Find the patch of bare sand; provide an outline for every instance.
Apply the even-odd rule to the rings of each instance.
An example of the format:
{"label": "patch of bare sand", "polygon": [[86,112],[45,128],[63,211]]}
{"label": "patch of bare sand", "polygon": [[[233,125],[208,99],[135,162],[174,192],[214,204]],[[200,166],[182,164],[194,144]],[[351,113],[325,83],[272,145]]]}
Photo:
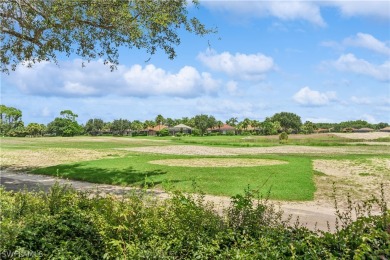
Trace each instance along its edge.
{"label": "patch of bare sand", "polygon": [[[367,141],[364,141],[360,142],[351,142],[347,144],[354,144],[352,145],[358,144],[373,145],[386,146],[390,146],[390,142],[383,142]],[[387,147],[386,149],[388,149]]]}
{"label": "patch of bare sand", "polygon": [[113,143],[127,143],[145,145],[145,144],[150,145],[152,144],[157,145],[171,142],[168,140],[161,140],[141,138],[120,137],[106,136],[78,136],[76,137],[46,137],[28,138],[30,137],[22,138],[0,138],[1,145],[6,147],[13,146],[18,146],[22,145],[27,146],[35,146],[40,144],[53,143],[72,143],[76,142],[80,143],[87,142],[95,142],[104,143],[108,142]]}
{"label": "patch of bare sand", "polygon": [[[15,170],[19,170],[36,168],[41,167],[46,167],[64,163],[78,162],[82,161],[98,159],[110,156],[110,152],[106,152],[93,150],[76,149],[54,148],[49,149],[39,150],[1,150],[1,167],[9,168]],[[122,154],[119,151],[117,154],[118,155]]]}
{"label": "patch of bare sand", "polygon": [[385,138],[390,137],[390,133],[384,132],[371,132],[369,133],[333,133],[333,135],[345,138],[352,139],[353,139],[372,140],[380,138]]}
{"label": "patch of bare sand", "polygon": [[216,147],[186,145],[185,145],[169,145],[165,146],[134,147],[130,148],[117,148],[121,150],[142,152],[149,153],[183,155],[205,155],[224,156],[231,155],[254,154],[390,154],[390,149],[376,149],[376,147],[370,147],[360,146],[352,147],[348,146],[338,147],[325,147],[303,146],[288,146],[260,147],[238,148]]}
{"label": "patch of bare sand", "polygon": [[198,167],[249,167],[260,166],[273,165],[286,164],[289,162],[279,160],[263,159],[256,159],[234,158],[194,158],[192,159],[173,159],[159,160],[149,161],[149,163],[154,164],[172,166]]}
{"label": "patch of bare sand", "polygon": [[346,197],[350,193],[352,200],[365,200],[371,198],[373,195],[379,198],[381,194],[380,185],[384,184],[384,192],[385,198],[390,198],[390,159],[386,158],[370,158],[372,159],[348,160],[314,160],[313,165],[315,170],[325,174],[317,176],[315,179],[317,190],[315,194],[315,201],[319,201],[322,203],[330,202],[332,197],[333,189],[333,183],[335,184],[336,192],[342,196]]}

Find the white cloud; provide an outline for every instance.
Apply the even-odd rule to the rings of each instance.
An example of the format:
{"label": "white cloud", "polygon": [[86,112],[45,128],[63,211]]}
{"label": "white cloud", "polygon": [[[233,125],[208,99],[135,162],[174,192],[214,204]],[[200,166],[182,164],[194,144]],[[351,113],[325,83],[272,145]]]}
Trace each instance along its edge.
{"label": "white cloud", "polygon": [[376,52],[387,55],[390,55],[390,46],[384,42],[381,41],[377,39],[373,36],[369,34],[361,33],[357,33],[357,35],[352,37],[346,38],[343,42],[344,45],[355,46],[364,48],[369,49]]}
{"label": "white cloud", "polygon": [[226,84],[226,88],[229,94],[232,95],[236,95],[237,93],[238,87],[238,83],[235,81],[228,81]]}
{"label": "white cloud", "polygon": [[227,11],[240,16],[249,17],[262,17],[273,16],[285,21],[298,20],[305,20],[319,26],[324,26],[326,25],[321,15],[319,6],[312,2],[306,1],[282,1],[284,2],[276,1],[245,1],[245,3],[238,1],[205,1],[201,3],[213,10],[222,11]]}
{"label": "white cloud", "polygon": [[352,96],[350,99],[353,103],[365,105],[371,104],[372,103],[370,98],[362,97],[360,97]]}
{"label": "white cloud", "polygon": [[390,5],[389,1],[354,1],[336,0],[328,1],[326,5],[335,7],[339,9],[344,16],[367,16],[377,18],[386,19],[390,19]]}
{"label": "white cloud", "polygon": [[359,74],[369,76],[381,81],[390,81],[390,61],[386,61],[386,62],[380,65],[376,65],[369,62],[363,59],[357,59],[353,54],[350,53],[340,56],[338,60],[331,62],[329,64],[338,70],[355,73],[355,74]]}
{"label": "white cloud", "polygon": [[374,37],[373,35],[360,32],[353,36],[351,36],[346,38],[340,42],[332,41],[325,41],[321,43],[321,46],[328,47],[335,49],[339,51],[342,51],[351,46],[363,48],[382,54],[384,54],[390,56],[390,44],[387,42],[381,41]]}
{"label": "white cloud", "polygon": [[303,88],[298,91],[298,92],[294,94],[293,99],[293,100],[302,105],[309,106],[320,106],[329,104],[331,101],[335,101],[336,99],[336,93],[332,91],[333,92],[328,92],[322,93],[318,91],[312,90],[308,87],[303,87]]}
{"label": "white cloud", "polygon": [[259,80],[264,79],[266,73],[276,68],[273,59],[260,53],[254,54],[245,54],[237,53],[233,55],[229,52],[224,52],[219,54],[214,50],[208,49],[206,52],[202,52],[198,55],[198,59],[206,66],[215,71],[223,72],[232,77],[238,77],[242,79],[249,80]]}
{"label": "white cloud", "polygon": [[244,18],[253,17],[263,17],[272,16],[284,21],[299,20],[303,20],[322,27],[327,26],[321,14],[321,9],[328,8],[335,8],[339,10],[341,15],[348,17],[357,16],[364,16],[379,19],[390,20],[390,5],[389,1],[352,1],[339,0],[317,1],[270,1],[254,1],[256,0],[242,2],[234,0],[214,0],[212,1],[202,1],[202,5],[217,11],[224,11]]}
{"label": "white cloud", "polygon": [[211,74],[204,72],[199,72],[193,67],[189,66],[185,66],[176,73],[172,73],[156,67],[153,65],[148,65],[144,67],[140,65],[134,65],[130,67],[122,66],[118,66],[118,70],[110,72],[101,60],[90,62],[85,68],[81,68],[81,60],[77,59],[73,61],[63,63],[59,66],[46,62],[39,63],[33,68],[27,68],[21,65],[11,74],[5,77],[9,84],[18,87],[23,93],[35,95],[46,96],[80,97],[97,96],[106,96],[111,94],[144,97],[164,95],[168,96],[189,97],[193,97],[208,94],[215,94],[219,88],[220,82],[214,79]]}
{"label": "white cloud", "polygon": [[271,1],[273,2],[268,2],[269,6],[269,10],[268,11],[270,14],[283,20],[294,20],[299,19],[306,20],[314,24],[321,26],[325,26],[325,23],[320,13],[320,8],[313,3],[307,1],[303,2],[299,1],[292,1],[288,2],[280,1]]}
{"label": "white cloud", "polygon": [[178,73],[174,74],[169,73],[160,68],[157,68],[153,65],[148,65],[144,68],[139,65],[134,65],[123,74],[126,84],[124,91],[129,94],[134,94],[142,96],[157,95],[166,95],[186,97],[195,96],[200,93],[213,92],[218,88],[219,82],[213,79],[209,73],[204,73],[200,74],[195,68],[188,66],[183,67]]}

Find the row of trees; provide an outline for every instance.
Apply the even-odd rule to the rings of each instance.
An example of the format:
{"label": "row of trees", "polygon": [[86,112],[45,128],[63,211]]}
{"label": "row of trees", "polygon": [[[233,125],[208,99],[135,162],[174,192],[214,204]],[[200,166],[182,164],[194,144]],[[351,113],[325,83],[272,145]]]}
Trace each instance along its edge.
{"label": "row of trees", "polygon": [[160,125],[164,125],[170,127],[181,124],[184,124],[195,129],[194,132],[203,135],[207,132],[207,129],[212,128],[216,129],[221,128],[225,123],[241,131],[246,132],[252,131],[256,128],[256,131],[266,135],[276,134],[281,131],[298,132],[302,124],[300,117],[296,114],[285,112],[280,112],[262,122],[246,118],[242,121],[240,121],[235,117],[229,119],[224,122],[211,115],[200,114],[191,118],[187,117],[183,117],[180,119],[165,118],[161,115],[157,115],[154,120],[146,120],[142,122],[138,120],[130,121],[126,119],[120,119],[109,122],[104,122],[100,119],[89,119],[84,128],[86,133],[93,135],[110,132],[116,134],[123,135],[129,132],[129,129],[137,133],[141,132],[142,130]]}
{"label": "row of trees", "polygon": [[70,110],[64,110],[60,112],[60,115],[47,125],[36,123],[31,123],[25,126],[22,120],[22,111],[16,108],[0,105],[0,132],[2,136],[40,136],[44,135],[71,136],[86,134],[93,135],[109,134],[120,135],[126,135],[130,133],[141,134],[143,130],[154,127],[158,125],[172,127],[176,125],[183,124],[190,126],[194,129],[193,133],[201,135],[207,134],[207,129],[212,128],[216,129],[220,128],[225,124],[235,127],[237,131],[244,134],[253,133],[265,135],[272,135],[280,132],[295,133],[303,133],[307,134],[314,133],[317,129],[324,128],[334,132],[339,132],[347,128],[360,128],[367,127],[375,129],[380,129],[389,125],[388,123],[370,124],[364,120],[348,121],[337,123],[315,123],[308,121],[302,123],[300,116],[289,112],[283,112],[277,113],[270,117],[267,117],[264,121],[254,120],[246,118],[239,122],[238,117],[233,117],[225,121],[217,120],[214,116],[201,114],[193,117],[183,117],[179,119],[166,118],[161,115],[157,115],[154,120],[146,120],[142,122],[138,120],[131,121],[127,119],[117,119],[110,122],[104,122],[102,119],[96,118],[89,119],[84,125],[78,123],[77,118],[79,116]]}

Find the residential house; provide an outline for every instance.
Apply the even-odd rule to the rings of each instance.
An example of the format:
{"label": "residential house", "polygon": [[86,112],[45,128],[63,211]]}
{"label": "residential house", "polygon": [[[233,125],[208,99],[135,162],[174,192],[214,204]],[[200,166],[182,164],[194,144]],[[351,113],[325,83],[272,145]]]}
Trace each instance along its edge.
{"label": "residential house", "polygon": [[163,125],[158,125],[154,127],[149,127],[139,132],[145,133],[148,136],[156,136],[158,132],[162,130],[163,129],[168,128],[167,126]]}
{"label": "residential house", "polygon": [[230,134],[236,134],[236,128],[231,126],[227,124],[222,125],[224,126],[219,127],[217,126],[212,128],[208,128],[207,131],[209,133],[219,133],[223,135]]}
{"label": "residential house", "polygon": [[361,128],[359,129],[353,129],[353,132],[358,133],[367,133],[372,132],[375,130],[371,128]]}
{"label": "residential house", "polygon": [[390,126],[380,129],[380,132],[390,132]]}
{"label": "residential house", "polygon": [[175,135],[178,133],[185,134],[191,134],[192,132],[192,128],[188,126],[183,124],[178,124],[180,125],[177,125],[173,127],[169,128],[169,130],[170,134],[174,136]]}

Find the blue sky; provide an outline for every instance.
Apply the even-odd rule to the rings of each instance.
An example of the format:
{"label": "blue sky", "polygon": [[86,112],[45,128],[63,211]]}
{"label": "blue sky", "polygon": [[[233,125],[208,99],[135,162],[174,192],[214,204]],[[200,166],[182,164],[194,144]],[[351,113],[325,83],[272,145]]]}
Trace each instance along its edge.
{"label": "blue sky", "polygon": [[143,51],[120,49],[120,66],[113,72],[99,60],[93,61],[82,69],[79,57],[61,58],[59,66],[49,63],[41,63],[32,68],[19,67],[9,75],[1,74],[1,103],[22,109],[24,122],[48,123],[58,116],[61,110],[69,109],[79,115],[78,121],[83,124],[90,118],[101,118],[106,121],[122,118],[133,120],[154,119],[157,114],[172,118],[191,117],[197,114],[211,114],[223,121],[233,117],[261,120],[278,112],[284,111],[298,113],[303,121],[324,122],[336,122],[361,119],[374,123],[390,121],[390,1],[202,1],[199,9],[189,8],[190,15],[195,15],[209,27],[217,27],[219,33],[202,37],[181,33],[182,42],[177,48],[178,57],[170,61],[162,51],[151,57]]}

